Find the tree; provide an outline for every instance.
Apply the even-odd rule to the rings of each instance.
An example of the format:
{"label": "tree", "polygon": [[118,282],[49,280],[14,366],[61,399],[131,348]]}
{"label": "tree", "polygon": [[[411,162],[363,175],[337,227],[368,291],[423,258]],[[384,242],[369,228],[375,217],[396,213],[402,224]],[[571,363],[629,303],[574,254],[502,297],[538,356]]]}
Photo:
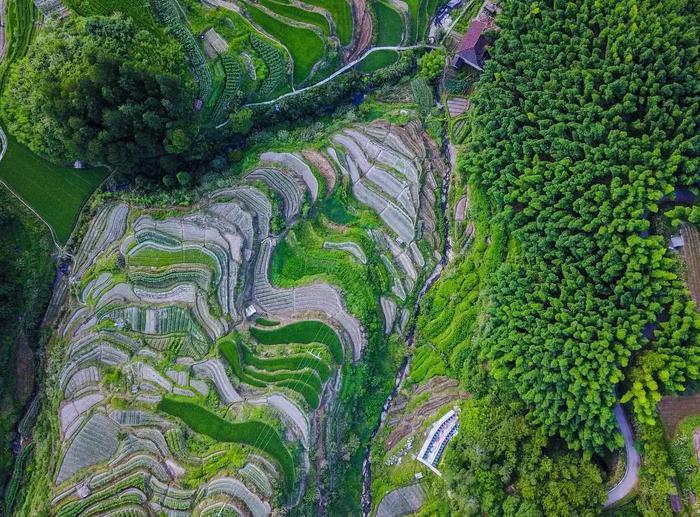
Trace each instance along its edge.
{"label": "tree", "polygon": [[431,82],[438,78],[443,72],[445,65],[445,52],[439,49],[435,49],[425,54],[420,58],[418,60],[419,74],[424,77],[427,81]]}
{"label": "tree", "polygon": [[183,154],[190,148],[192,141],[188,134],[183,129],[179,128],[167,132],[167,142],[165,145],[165,150],[171,154]]}
{"label": "tree", "polygon": [[[649,423],[656,418],[655,402],[662,393],[679,391],[700,377],[700,322],[678,269],[677,257],[670,253],[655,221],[661,199],[672,205],[675,189],[700,189],[700,157],[695,146],[700,108],[700,80],[696,73],[700,25],[691,5],[683,2],[653,3],[637,10],[635,1],[589,0],[578,2],[507,2],[499,19],[499,32],[471,100],[469,149],[463,154],[464,172],[489,199],[496,216],[507,220],[515,252],[488,277],[488,302],[482,328],[467,344],[452,343],[465,348],[465,379],[489,380],[500,391],[513,390],[527,405],[528,416],[550,436],[561,436],[571,449],[599,453],[619,447],[620,440],[612,410],[617,401],[614,388],[632,405],[639,420]],[[668,212],[687,215],[687,209]]]}
{"label": "tree", "polygon": [[178,183],[181,187],[186,187],[192,184],[192,178],[190,174],[186,172],[182,171],[176,174],[177,181]]}
{"label": "tree", "polygon": [[244,135],[249,134],[253,126],[253,122],[252,117],[253,113],[250,108],[243,108],[233,112],[229,116],[229,130],[233,133]]}
{"label": "tree", "polygon": [[162,181],[163,185],[169,188],[170,188],[174,187],[177,183],[177,182],[176,178],[172,175],[168,174],[162,177]]}
{"label": "tree", "polygon": [[550,445],[543,429],[527,421],[525,407],[517,400],[492,394],[480,399],[473,398],[466,402],[460,415],[460,429],[447,452],[444,465],[444,477],[452,496],[450,500],[454,513],[460,515],[584,515],[597,513],[606,498],[599,469],[580,454],[560,451]]}

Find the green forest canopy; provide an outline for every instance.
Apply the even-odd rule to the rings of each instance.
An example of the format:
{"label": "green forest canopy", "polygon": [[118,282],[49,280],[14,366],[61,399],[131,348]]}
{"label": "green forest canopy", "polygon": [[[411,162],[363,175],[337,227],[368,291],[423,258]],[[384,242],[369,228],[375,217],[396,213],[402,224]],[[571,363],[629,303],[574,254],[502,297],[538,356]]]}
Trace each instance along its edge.
{"label": "green forest canopy", "polygon": [[190,150],[192,134],[192,89],[182,78],[187,76],[181,49],[175,42],[166,42],[147,31],[136,29],[132,21],[115,15],[111,17],[72,18],[61,22],[49,21],[37,37],[26,56],[13,65],[6,88],[0,101],[0,115],[11,133],[37,153],[57,161],[84,160],[93,164],[105,165],[129,174],[154,174],[160,171],[175,173],[181,157]]}
{"label": "green forest canopy", "polygon": [[699,318],[673,258],[655,223],[666,202],[672,205],[676,188],[698,189],[700,138],[698,134],[700,80],[697,73],[700,27],[695,1],[589,0],[576,3],[558,0],[546,2],[509,1],[499,22],[502,29],[473,99],[473,131],[464,169],[489,193],[497,209],[508,217],[516,248],[491,281],[489,320],[466,356],[464,378],[480,379],[484,363],[499,390],[514,390],[528,406],[530,417],[551,435],[559,435],[571,448],[601,452],[618,444],[612,408],[616,402],[615,387],[622,382],[622,401],[631,400],[639,420],[649,422],[661,392],[681,391],[689,381],[700,378]]}

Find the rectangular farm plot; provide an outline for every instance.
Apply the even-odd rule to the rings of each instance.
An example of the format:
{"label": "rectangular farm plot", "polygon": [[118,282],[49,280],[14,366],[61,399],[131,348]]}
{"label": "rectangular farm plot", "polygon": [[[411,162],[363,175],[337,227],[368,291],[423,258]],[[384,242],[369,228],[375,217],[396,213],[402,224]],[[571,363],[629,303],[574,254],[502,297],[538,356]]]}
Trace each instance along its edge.
{"label": "rectangular farm plot", "polygon": [[700,307],[700,233],[695,226],[685,223],[680,230],[684,240],[684,245],[682,249],[682,257],[686,264],[686,271],[687,283],[693,299],[698,307]]}
{"label": "rectangular farm plot", "polygon": [[154,267],[158,268],[181,264],[201,264],[207,267],[214,272],[218,271],[219,267],[214,257],[196,248],[183,248],[182,250],[172,251],[164,250],[153,247],[144,247],[129,256],[129,263],[131,266]]}
{"label": "rectangular farm plot", "polygon": [[30,149],[16,141],[12,136],[7,135],[8,143],[7,151],[0,164],[0,179],[6,183],[53,228],[59,241],[65,243],[70,235],[84,202],[109,174],[103,169],[75,169],[53,164],[33,153]]}

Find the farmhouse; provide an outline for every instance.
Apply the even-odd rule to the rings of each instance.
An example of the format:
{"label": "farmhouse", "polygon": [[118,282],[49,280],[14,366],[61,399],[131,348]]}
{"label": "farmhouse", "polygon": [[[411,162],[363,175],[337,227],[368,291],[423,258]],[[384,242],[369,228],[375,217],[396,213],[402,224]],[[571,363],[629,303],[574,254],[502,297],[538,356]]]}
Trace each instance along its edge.
{"label": "farmhouse", "polygon": [[442,476],[436,467],[445,448],[449,442],[457,433],[459,425],[457,415],[454,410],[450,410],[432,426],[424,443],[416,459],[424,464],[439,476]]}
{"label": "farmhouse", "polygon": [[462,39],[460,43],[454,60],[451,66],[458,68],[464,63],[478,70],[482,72],[487,41],[484,36],[484,32],[487,27],[486,23],[475,19],[471,24],[467,32]]}

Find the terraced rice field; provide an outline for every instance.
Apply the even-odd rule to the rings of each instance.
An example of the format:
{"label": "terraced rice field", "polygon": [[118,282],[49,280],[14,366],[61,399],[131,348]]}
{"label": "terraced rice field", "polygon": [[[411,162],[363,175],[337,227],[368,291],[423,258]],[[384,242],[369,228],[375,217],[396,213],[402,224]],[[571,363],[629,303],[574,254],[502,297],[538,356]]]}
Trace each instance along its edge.
{"label": "terraced rice field", "polygon": [[[276,430],[263,422],[250,421],[242,423],[236,423],[230,422],[209,411],[200,405],[192,402],[186,398],[166,395],[158,405],[159,410],[182,419],[189,427],[220,442],[228,442],[243,443],[261,449],[277,460],[284,472],[284,478],[287,484],[292,485],[294,478],[294,465],[292,457]],[[265,441],[260,440],[261,435],[265,436]]]}
{"label": "terraced rice field", "polygon": [[353,24],[352,11],[350,4],[347,0],[304,0],[304,3],[327,10],[333,19],[341,45],[345,46],[351,43],[353,35]]}
{"label": "terraced rice field", "polygon": [[275,0],[261,0],[260,4],[267,8],[274,13],[292,20],[312,25],[316,27],[323,32],[326,36],[330,35],[330,29],[328,21],[323,15],[313,11],[308,11],[295,6],[274,1]]}
{"label": "terraced rice field", "polygon": [[294,70],[293,75],[295,84],[302,83],[310,74],[313,67],[324,55],[325,47],[323,40],[312,30],[287,24],[279,18],[270,15],[249,3],[246,8],[253,21],[274,38],[283,43],[289,51],[294,63]]}
{"label": "terraced rice field", "polygon": [[408,7],[410,22],[410,41],[415,42],[424,40],[429,22],[433,16],[438,6],[439,0],[405,0]]}
{"label": "terraced rice field", "polygon": [[372,4],[377,21],[375,31],[377,35],[375,44],[378,46],[392,46],[399,45],[402,41],[405,30],[404,21],[400,14],[392,7],[387,3],[379,1]]}
{"label": "terraced rice field", "polygon": [[8,148],[0,163],[0,179],[6,183],[53,228],[59,241],[64,243],[70,235],[84,202],[107,176],[107,172],[102,169],[84,169],[78,170],[53,164],[32,153],[28,148],[15,140],[12,136],[8,135]]}
{"label": "terraced rice field", "polygon": [[[40,417],[54,430],[49,439],[37,442],[38,457],[49,458],[47,468],[33,469],[30,485],[51,486],[50,498],[41,497],[55,515],[84,515],[130,511],[148,506],[173,515],[203,515],[226,508],[263,516],[296,499],[305,477],[312,474],[309,450],[323,445],[313,442],[316,411],[338,394],[347,364],[360,360],[370,332],[382,339],[385,330],[405,328],[406,310],[403,300],[416,288],[418,277],[435,265],[432,251],[439,242],[435,229],[436,162],[430,151],[433,145],[416,122],[403,127],[379,122],[339,130],[320,153],[341,181],[333,181],[334,209],[317,200],[324,178],[305,157],[310,153],[268,152],[231,187],[212,192],[188,212],[163,213],[124,203],[105,204],[92,222],[76,253],[71,273],[71,294],[53,340],[49,387],[55,395]],[[325,218],[327,213],[341,213],[350,226],[342,233],[324,235],[313,252],[316,261],[324,257],[354,266],[353,276],[382,275],[367,294],[375,299],[365,312],[355,310],[361,300],[355,288],[338,274],[327,278],[286,278],[283,286],[270,281],[271,264],[279,246],[296,255],[297,245],[271,234],[271,217],[286,212],[290,217],[282,224],[293,229],[306,223],[303,217]],[[257,324],[244,317],[244,308],[255,307]],[[376,302],[381,294],[383,312],[378,312]]]}
{"label": "terraced rice field", "polygon": [[313,321],[303,321],[272,330],[251,327],[251,334],[261,343],[270,345],[277,344],[300,343],[322,343],[327,345],[336,362],[341,364],[343,360],[343,352],[341,342],[336,332],[323,322]]}
{"label": "terraced rice field", "polygon": [[25,55],[36,29],[35,24],[38,14],[38,10],[33,2],[24,2],[20,0],[5,0],[5,10],[3,20],[4,26],[0,35],[0,86],[0,90],[4,88],[5,74],[11,64]]}

